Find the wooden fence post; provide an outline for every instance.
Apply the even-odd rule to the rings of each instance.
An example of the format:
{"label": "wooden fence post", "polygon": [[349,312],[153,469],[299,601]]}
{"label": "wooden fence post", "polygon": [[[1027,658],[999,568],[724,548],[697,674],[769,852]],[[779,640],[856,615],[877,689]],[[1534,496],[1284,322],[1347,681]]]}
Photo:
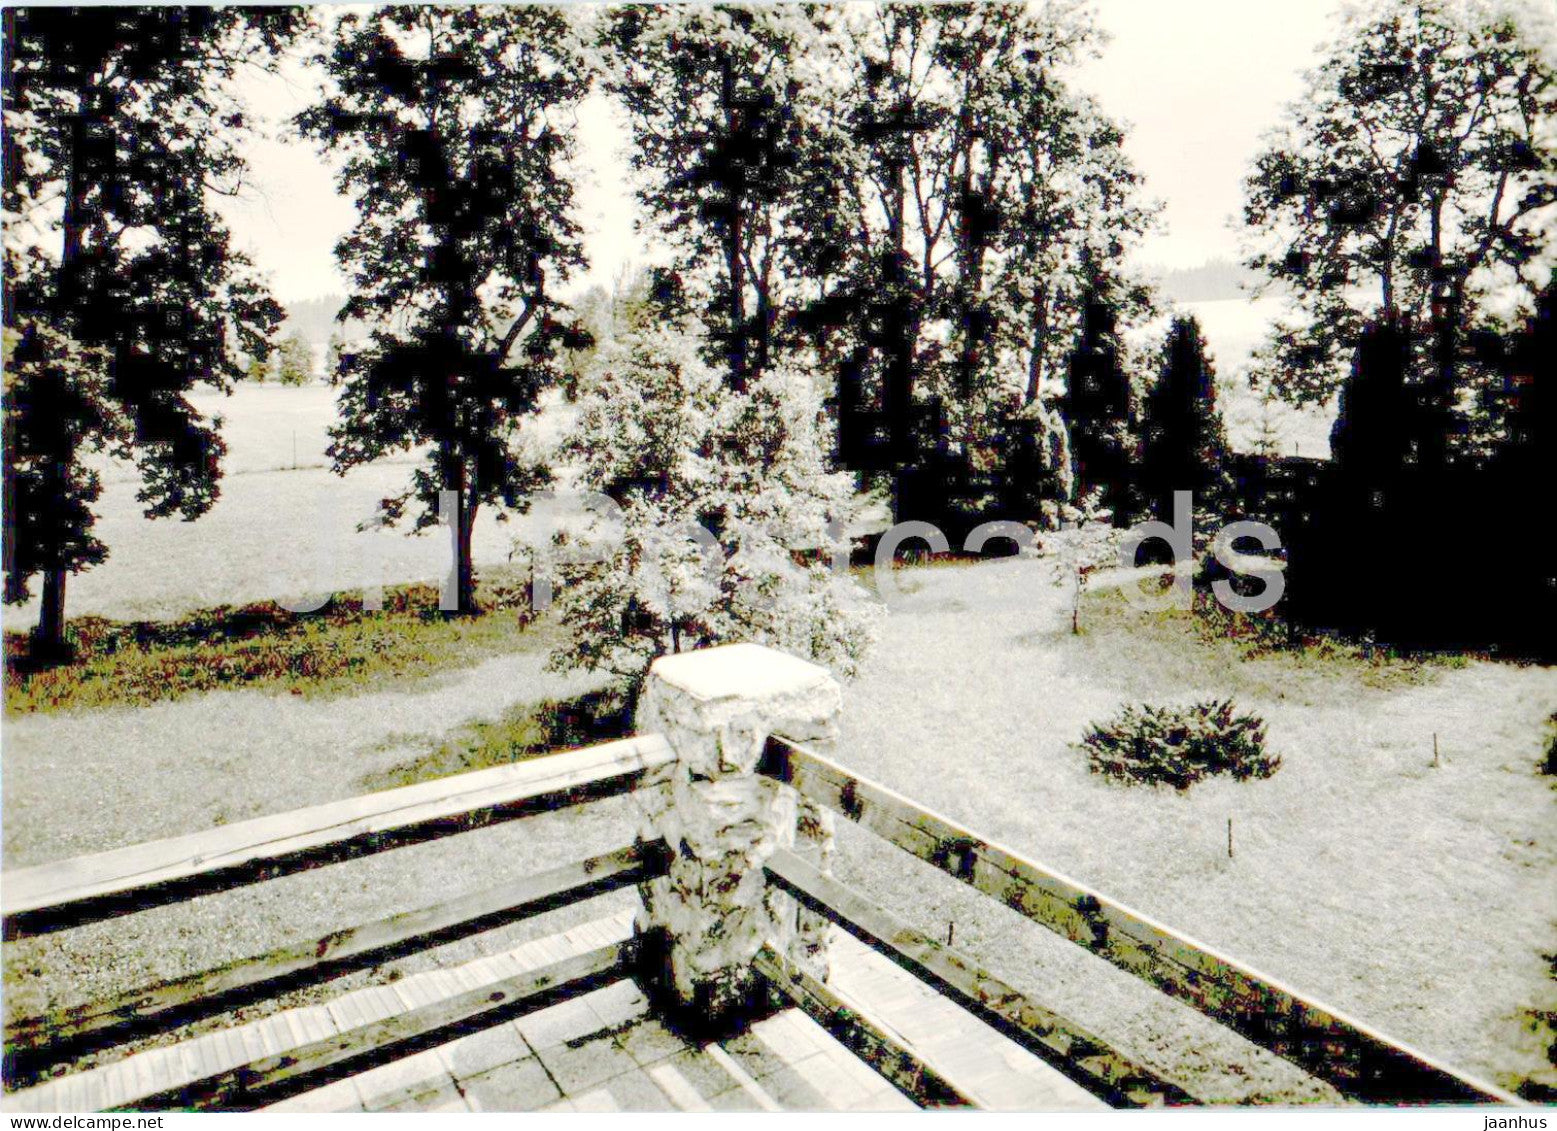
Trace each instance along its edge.
{"label": "wooden fence post", "polygon": [[771,1006],[753,961],[766,944],[819,979],[826,979],[827,922],[767,885],[763,866],[778,848],[794,851],[825,870],[832,851],[832,816],[790,788],[756,772],[771,734],[803,741],[831,741],[842,699],[839,685],[824,668],[760,645],[736,644],[661,657],[650,669],[636,718],[637,732],[663,734],[675,755],[657,788],[638,794],[645,818],[644,839],[664,839],[669,855],[668,873],[641,886],[644,903],[638,926],[646,987],[660,1006],[684,1028],[706,1033],[727,1031]]}

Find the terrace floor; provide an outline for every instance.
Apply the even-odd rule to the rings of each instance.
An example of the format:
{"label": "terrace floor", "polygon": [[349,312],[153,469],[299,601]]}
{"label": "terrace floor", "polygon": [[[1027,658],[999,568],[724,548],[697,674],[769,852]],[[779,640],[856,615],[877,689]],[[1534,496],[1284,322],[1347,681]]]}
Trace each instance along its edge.
{"label": "terrace floor", "polygon": [[[622,980],[535,1012],[293,1096],[267,1109],[282,1111],[500,1111],[911,1110],[912,1102],[797,1008],[784,1010],[728,1040],[694,1047],[651,1016],[647,1000],[633,980]],[[148,1051],[9,1095],[7,1111],[73,1111],[114,1107],[252,1059],[386,1018],[625,938],[631,933],[631,909],[464,965],[425,972],[343,994],[325,1004],[286,1010],[254,1022]],[[830,988],[868,1014],[971,1100],[994,1110],[1085,1110],[1104,1105],[1050,1067],[840,931],[834,940]]]}

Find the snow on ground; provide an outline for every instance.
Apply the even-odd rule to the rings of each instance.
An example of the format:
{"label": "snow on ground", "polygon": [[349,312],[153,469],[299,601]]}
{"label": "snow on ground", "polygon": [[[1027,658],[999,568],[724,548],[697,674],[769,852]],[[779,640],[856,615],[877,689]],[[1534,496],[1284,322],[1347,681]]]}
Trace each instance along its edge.
{"label": "snow on ground", "polygon": [[[403,529],[358,531],[358,525],[374,518],[379,500],[406,490],[416,459],[402,454],[356,469],[341,478],[327,469],[327,429],[333,418],[335,390],[321,386],[292,387],[243,385],[230,398],[207,391],[190,397],[205,414],[223,413],[229,450],[219,501],[199,521],[147,520],[135,497],[140,485],[131,468],[108,465],[96,532],[110,549],[109,561],[70,579],[67,604],[69,615],[95,614],[118,618],[169,618],[197,608],[279,598],[301,600],[328,592],[358,592],[364,585],[439,580],[452,559],[447,527],[417,535]],[[578,513],[576,500],[538,501],[530,513],[502,524],[492,507],[479,512],[473,547],[478,566],[510,563],[516,538],[545,541],[558,524]],[[537,452],[556,446],[575,409],[552,400],[527,430]],[[37,621],[37,593],[29,603],[4,609],[6,628],[29,627]],[[297,444],[297,470],[293,469],[293,436]]]}
{"label": "snow on ground", "polygon": [[[1548,968],[1557,906],[1557,815],[1550,780],[1536,775],[1546,717],[1557,707],[1557,670],[1480,662],[1429,668],[1286,656],[1240,660],[1232,646],[1158,638],[1152,629],[1075,637],[1042,561],[1012,559],[978,566],[917,571],[918,587],[889,616],[883,640],[847,693],[838,757],[848,766],[1458,1066],[1505,1081],[1538,1072],[1547,1062],[1527,1011],[1557,1006]],[[956,937],[999,971],[1022,971],[1044,1001],[1166,1063],[1226,1100],[1286,1094],[1280,1077],[1200,1065],[1217,1047],[1210,1034],[1184,1049],[1185,1009],[1141,994],[1131,978],[1099,976],[1102,963],[994,905],[937,886],[898,858],[874,859],[863,877],[917,922],[956,920]],[[1187,792],[1122,786],[1092,774],[1074,742],[1123,703],[1229,696],[1269,721],[1269,742],[1284,764],[1268,781],[1202,783]],[[1227,818],[1234,819],[1235,856],[1227,858]],[[1434,733],[1446,760],[1431,768]]]}

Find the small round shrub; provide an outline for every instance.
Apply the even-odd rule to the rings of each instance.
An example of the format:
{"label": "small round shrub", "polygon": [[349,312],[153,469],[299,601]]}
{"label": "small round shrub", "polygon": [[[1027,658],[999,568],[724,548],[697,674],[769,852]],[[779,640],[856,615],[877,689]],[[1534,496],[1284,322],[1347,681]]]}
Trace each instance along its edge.
{"label": "small round shrub", "polygon": [[1227,774],[1239,780],[1272,775],[1280,766],[1280,756],[1265,752],[1266,724],[1254,715],[1236,714],[1231,700],[1202,702],[1190,705],[1128,706],[1105,724],[1093,726],[1081,740],[1092,770],[1128,783],[1164,783],[1181,790],[1210,775]]}

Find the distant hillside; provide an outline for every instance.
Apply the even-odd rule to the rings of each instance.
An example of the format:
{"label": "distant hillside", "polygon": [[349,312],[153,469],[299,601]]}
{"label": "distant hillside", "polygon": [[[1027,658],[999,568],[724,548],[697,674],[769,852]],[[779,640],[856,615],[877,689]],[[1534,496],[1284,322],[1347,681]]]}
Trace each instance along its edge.
{"label": "distant hillside", "polygon": [[1170,270],[1155,270],[1148,272],[1156,278],[1163,297],[1171,302],[1197,302],[1248,299],[1250,290],[1260,279],[1259,275],[1233,260],[1219,258],[1208,261],[1195,267]]}
{"label": "distant hillside", "polygon": [[278,336],[283,338],[299,330],[307,340],[320,351],[325,349],[332,333],[340,332],[349,340],[367,336],[368,330],[364,323],[354,320],[342,327],[334,320],[346,301],[345,296],[336,294],[292,303],[286,306],[287,316]]}

